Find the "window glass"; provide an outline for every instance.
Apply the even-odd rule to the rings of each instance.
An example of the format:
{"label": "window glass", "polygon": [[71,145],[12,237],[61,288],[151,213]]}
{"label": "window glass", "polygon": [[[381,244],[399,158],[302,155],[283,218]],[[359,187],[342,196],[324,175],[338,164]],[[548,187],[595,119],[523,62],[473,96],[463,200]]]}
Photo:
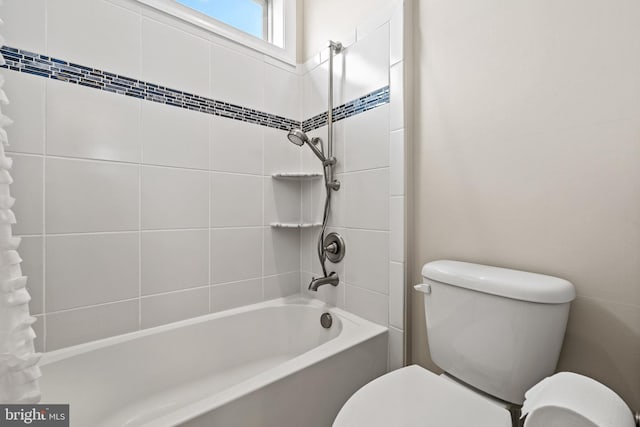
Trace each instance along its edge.
{"label": "window glass", "polygon": [[247,33],[263,40],[267,40],[268,29],[267,26],[267,0],[176,0],[177,2]]}

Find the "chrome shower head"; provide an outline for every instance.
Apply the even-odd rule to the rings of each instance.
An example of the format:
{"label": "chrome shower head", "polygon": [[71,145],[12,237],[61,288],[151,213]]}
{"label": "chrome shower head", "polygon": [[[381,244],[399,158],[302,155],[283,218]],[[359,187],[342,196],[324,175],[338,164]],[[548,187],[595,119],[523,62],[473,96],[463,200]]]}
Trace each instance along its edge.
{"label": "chrome shower head", "polygon": [[288,135],[288,139],[293,143],[296,145],[301,146],[309,142],[309,138],[307,136],[302,130],[295,128],[289,131]]}
{"label": "chrome shower head", "polygon": [[[314,138],[310,139],[302,130],[297,128],[292,128],[289,132],[287,136],[289,140],[294,144],[298,146],[302,146],[306,144],[311,148],[314,153],[323,163],[327,161],[324,152],[320,138]],[[320,145],[320,149],[317,148],[318,143]]]}

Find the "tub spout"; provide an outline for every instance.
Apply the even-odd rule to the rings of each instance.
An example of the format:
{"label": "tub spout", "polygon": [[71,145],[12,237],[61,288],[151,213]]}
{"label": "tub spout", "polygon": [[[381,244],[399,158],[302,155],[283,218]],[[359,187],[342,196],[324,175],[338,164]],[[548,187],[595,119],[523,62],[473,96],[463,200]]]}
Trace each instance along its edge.
{"label": "tub spout", "polygon": [[326,277],[313,278],[309,285],[308,289],[316,292],[318,288],[323,285],[330,284],[336,287],[339,283],[339,278],[337,273],[333,272]]}

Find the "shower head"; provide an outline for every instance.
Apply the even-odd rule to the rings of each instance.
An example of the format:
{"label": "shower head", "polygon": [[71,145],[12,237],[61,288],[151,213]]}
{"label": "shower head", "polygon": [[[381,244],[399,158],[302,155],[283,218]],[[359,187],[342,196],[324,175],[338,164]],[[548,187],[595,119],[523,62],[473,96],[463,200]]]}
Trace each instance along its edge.
{"label": "shower head", "polygon": [[309,138],[307,136],[302,130],[295,128],[289,131],[288,135],[288,139],[293,143],[296,145],[301,146],[309,142]]}
{"label": "shower head", "polygon": [[[314,138],[310,139],[302,130],[297,128],[294,128],[289,131],[287,138],[295,145],[300,146],[307,144],[311,148],[314,153],[323,163],[327,161],[322,148],[322,141],[318,138]],[[320,143],[320,149],[317,148],[318,143]]]}

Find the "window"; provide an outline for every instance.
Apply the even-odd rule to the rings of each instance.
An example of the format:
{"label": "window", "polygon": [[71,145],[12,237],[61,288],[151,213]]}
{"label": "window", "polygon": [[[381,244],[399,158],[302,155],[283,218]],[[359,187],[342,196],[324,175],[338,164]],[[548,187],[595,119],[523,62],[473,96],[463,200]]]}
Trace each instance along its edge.
{"label": "window", "polygon": [[154,8],[227,39],[293,65],[295,65],[296,25],[296,0],[136,0],[139,2]]}
{"label": "window", "polygon": [[216,19],[258,38],[269,41],[269,13],[268,0],[175,0],[179,3],[184,5],[212,18]]}

